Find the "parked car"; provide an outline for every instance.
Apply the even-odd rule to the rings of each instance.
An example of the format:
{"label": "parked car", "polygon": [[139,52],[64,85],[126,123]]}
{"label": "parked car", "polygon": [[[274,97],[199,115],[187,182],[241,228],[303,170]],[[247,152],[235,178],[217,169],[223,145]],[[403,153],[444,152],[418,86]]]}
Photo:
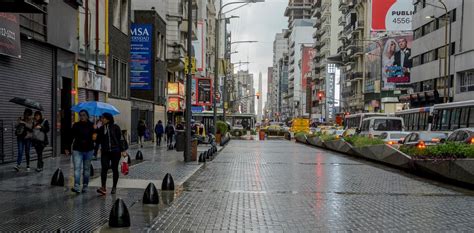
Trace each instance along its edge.
{"label": "parked car", "polygon": [[387,144],[391,145],[395,145],[399,144],[399,142],[404,140],[406,136],[410,134],[410,132],[398,131],[389,131],[381,134],[379,137],[381,139]]}
{"label": "parked car", "polygon": [[474,144],[474,128],[462,128],[454,131],[446,140],[448,142],[457,142],[470,144]]}
{"label": "parked car", "polygon": [[371,137],[371,138],[375,137],[379,137],[382,133],[386,132],[395,131],[404,131],[404,123],[403,118],[399,117],[371,117],[363,120],[361,127],[359,131],[359,135]]}
{"label": "parked car", "polygon": [[413,132],[407,135],[403,141],[399,141],[399,143],[406,147],[416,147],[420,149],[424,149],[428,146],[436,145],[445,142],[447,137],[444,133],[428,132],[423,131],[419,132]]}

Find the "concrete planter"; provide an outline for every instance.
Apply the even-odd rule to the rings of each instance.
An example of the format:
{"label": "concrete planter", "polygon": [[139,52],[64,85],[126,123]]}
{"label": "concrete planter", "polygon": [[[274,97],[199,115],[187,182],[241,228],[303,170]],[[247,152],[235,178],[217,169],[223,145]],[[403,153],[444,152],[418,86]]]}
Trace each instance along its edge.
{"label": "concrete planter", "polygon": [[306,137],[307,139],[306,135],[302,134],[298,134],[300,135],[296,135],[295,138],[296,141],[302,143],[307,144]]}
{"label": "concrete planter", "polygon": [[414,169],[413,162],[411,157],[396,149],[390,146],[384,144],[382,145],[378,145],[362,147],[357,148],[353,146],[353,150],[356,155],[372,160],[395,166],[406,169]]}
{"label": "concrete planter", "polygon": [[456,160],[414,160],[414,164],[417,170],[423,173],[427,174],[441,177],[460,182],[471,185],[474,185],[474,159],[458,159]]}
{"label": "concrete planter", "polygon": [[325,145],[326,149],[327,148],[334,151],[350,155],[354,155],[356,153],[354,153],[352,145],[343,140],[333,140],[331,141],[326,141],[322,143]]}
{"label": "concrete planter", "polygon": [[322,148],[326,148],[323,141],[319,138],[321,137],[309,137],[307,140],[307,142],[311,145]]}

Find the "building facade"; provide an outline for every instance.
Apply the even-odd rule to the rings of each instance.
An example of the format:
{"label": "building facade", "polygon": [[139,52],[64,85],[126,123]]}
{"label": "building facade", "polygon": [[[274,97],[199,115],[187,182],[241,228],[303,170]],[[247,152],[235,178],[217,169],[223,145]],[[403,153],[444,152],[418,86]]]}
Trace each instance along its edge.
{"label": "building facade", "polygon": [[282,33],[278,33],[275,35],[275,39],[273,43],[273,64],[271,76],[271,82],[269,82],[268,96],[269,106],[269,114],[273,119],[277,119],[281,114],[281,110],[282,92],[279,91],[281,82],[280,77],[281,76],[280,71],[280,61],[283,57],[288,51],[288,39],[284,37],[284,30]]}

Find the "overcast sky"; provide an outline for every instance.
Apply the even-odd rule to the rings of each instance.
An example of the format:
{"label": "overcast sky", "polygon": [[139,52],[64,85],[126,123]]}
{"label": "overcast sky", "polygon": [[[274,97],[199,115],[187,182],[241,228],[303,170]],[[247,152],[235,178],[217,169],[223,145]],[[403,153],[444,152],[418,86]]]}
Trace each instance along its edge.
{"label": "overcast sky", "polygon": [[[287,27],[287,19],[284,15],[284,11],[288,3],[288,0],[267,0],[263,3],[258,3],[250,4],[239,9],[231,12],[226,15],[228,17],[232,15],[240,16],[241,18],[231,19],[231,24],[227,27],[232,33],[232,41],[251,40],[259,41],[258,43],[248,44],[236,44],[232,46],[232,51],[238,51],[238,53],[232,55],[232,63],[249,61],[248,69],[254,74],[254,81],[256,90],[258,90],[258,74],[262,71],[263,79],[263,103],[265,105],[267,89],[267,69],[272,66],[273,52],[273,41],[276,33],[280,32]],[[230,5],[223,9],[223,12],[226,12],[240,5]],[[247,65],[242,65],[240,69],[247,70]],[[236,0],[224,0],[224,4],[230,2]],[[240,68],[236,68],[236,71]]]}

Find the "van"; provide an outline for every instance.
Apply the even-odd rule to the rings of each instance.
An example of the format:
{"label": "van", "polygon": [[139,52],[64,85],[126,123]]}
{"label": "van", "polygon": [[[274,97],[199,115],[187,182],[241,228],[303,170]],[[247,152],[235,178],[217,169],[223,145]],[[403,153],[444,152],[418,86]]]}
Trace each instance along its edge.
{"label": "van", "polygon": [[364,119],[362,122],[361,127],[359,130],[359,135],[363,136],[374,137],[379,137],[382,133],[390,131],[404,131],[405,128],[403,118],[399,117],[369,117],[371,118]]}

